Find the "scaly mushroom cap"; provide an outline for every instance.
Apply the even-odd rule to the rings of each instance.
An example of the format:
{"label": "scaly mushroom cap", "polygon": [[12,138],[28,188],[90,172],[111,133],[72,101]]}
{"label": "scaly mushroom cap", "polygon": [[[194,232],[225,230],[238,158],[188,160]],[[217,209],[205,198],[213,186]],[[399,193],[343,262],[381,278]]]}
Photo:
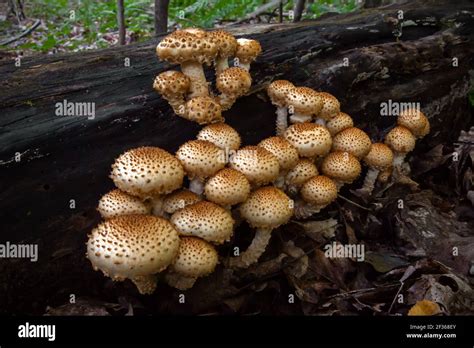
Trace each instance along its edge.
{"label": "scaly mushroom cap", "polygon": [[287,171],[295,166],[299,159],[299,155],[297,149],[289,142],[284,138],[280,136],[276,136],[268,138],[261,141],[257,146],[264,148],[270,152],[279,160],[280,170]]}
{"label": "scaly mushroom cap", "polygon": [[362,159],[370,150],[372,143],[369,137],[365,132],[360,129],[355,127],[351,127],[343,130],[334,136],[333,140],[333,144],[332,151],[345,151],[350,153],[357,157],[358,159]]}
{"label": "scaly mushroom cap", "polygon": [[276,180],[279,174],[279,163],[277,158],[270,152],[258,146],[247,146],[238,150],[230,159],[230,167],[241,172],[246,176],[250,183],[257,185],[264,185]]}
{"label": "scaly mushroom cap", "polygon": [[288,173],[285,178],[285,182],[287,185],[291,185],[296,187],[300,187],[308,180],[312,177],[318,175],[318,171],[316,166],[313,161],[306,159],[300,159],[297,163]]}
{"label": "scaly mushroom cap", "polygon": [[294,205],[292,200],[282,191],[272,186],[269,186],[260,188],[253,192],[251,194],[248,200],[241,204],[240,209],[241,216],[254,228],[264,228],[273,229],[279,226],[287,223],[292,216],[294,211]]}
{"label": "scaly mushroom cap", "polygon": [[161,60],[165,60],[173,64],[178,64],[189,61],[195,61],[201,64],[207,63],[209,66],[218,53],[218,45],[212,38],[207,36],[205,32],[199,29],[189,29],[187,30],[178,30],[165,37],[158,45],[156,49],[156,53]]}
{"label": "scaly mushroom cap", "polygon": [[343,112],[339,112],[336,116],[330,119],[326,124],[326,128],[328,129],[332,136],[333,136],[345,129],[353,127],[354,125],[352,118],[347,114]]}
{"label": "scaly mushroom cap", "polygon": [[427,118],[420,110],[416,109],[409,109],[401,112],[398,117],[397,121],[398,125],[403,126],[409,129],[415,137],[419,138],[424,136],[428,133],[425,133],[427,124],[429,128],[429,122]]}
{"label": "scaly mushroom cap", "polygon": [[239,67],[231,67],[226,69],[217,76],[216,81],[216,86],[219,91],[224,94],[228,94],[233,95],[239,97],[247,93],[251,86],[252,80],[250,75],[247,70]]}
{"label": "scaly mushroom cap", "polygon": [[186,119],[196,122],[201,125],[203,125],[211,123],[224,122],[224,118],[222,117],[220,104],[218,103],[212,98],[208,96],[200,96],[190,99],[186,104]]}
{"label": "scaly mushroom cap", "polygon": [[283,136],[297,149],[300,156],[303,157],[309,157],[324,156],[331,150],[332,142],[332,138],[330,133],[325,127],[312,123],[296,123],[287,128]]}
{"label": "scaly mushroom cap", "polygon": [[385,138],[385,142],[394,152],[403,153],[408,153],[412,151],[415,147],[416,138],[410,131],[409,129],[403,126],[397,126],[388,132]]}
{"label": "scaly mushroom cap", "polygon": [[181,97],[189,91],[191,85],[191,81],[188,76],[187,76],[181,72],[175,71],[166,71],[161,73],[156,77],[154,81],[153,88],[160,94],[166,97],[175,97],[173,96]]}
{"label": "scaly mushroom cap", "polygon": [[126,215],[113,218],[102,223],[92,230],[87,245],[87,256],[95,270],[100,270],[107,276],[115,280],[120,280],[159,273],[172,263],[177,255],[180,241],[178,233],[171,223],[162,218],[146,215]]}
{"label": "scaly mushroom cap", "polygon": [[192,179],[196,177],[203,179],[211,176],[221,169],[224,168],[226,163],[224,151],[220,148],[209,141],[201,140],[192,140],[181,145],[176,153],[176,156],[182,164],[189,178]]}
{"label": "scaly mushroom cap", "polygon": [[304,201],[311,204],[322,208],[328,205],[334,201],[337,197],[338,189],[334,181],[329,178],[325,176],[319,175],[320,176],[315,176],[305,182],[302,187],[300,192],[302,197]]}
{"label": "scaly mushroom cap", "polygon": [[202,140],[206,140],[211,142],[222,149],[227,150],[232,150],[236,151],[240,147],[241,143],[241,138],[238,132],[233,128],[225,123],[215,123],[205,127],[201,129],[197,136],[197,139]]}
{"label": "scaly mushroom cap", "polygon": [[293,107],[294,113],[309,115],[318,114],[322,107],[322,99],[319,95],[319,93],[312,89],[307,87],[294,87],[288,91],[286,99],[288,107]]}
{"label": "scaly mushroom cap", "polygon": [[223,30],[216,30],[208,33],[207,35],[211,38],[217,43],[218,49],[218,56],[223,57],[229,57],[234,56],[238,45],[236,40],[234,36],[227,32]]}
{"label": "scaly mushroom cap", "polygon": [[139,147],[128,151],[124,153],[117,158],[112,166],[111,178],[119,189],[132,195],[142,198],[146,198],[169,193],[181,187],[183,182],[184,174],[183,168],[179,160],[163,149],[156,147]]}
{"label": "scaly mushroom cap", "polygon": [[181,235],[198,237],[210,242],[217,244],[221,244],[229,240],[233,233],[234,221],[229,212],[225,209],[213,203],[206,201],[202,201],[194,204],[189,205],[182,209],[177,211],[172,215],[170,220],[174,225]]}
{"label": "scaly mushroom cap", "polygon": [[361,167],[360,163],[357,158],[353,155],[347,152],[342,152],[338,151],[329,153],[323,160],[321,170],[324,175],[329,177],[337,181],[344,183],[352,183],[360,175],[361,171]]}
{"label": "scaly mushroom cap", "polygon": [[178,254],[174,262],[170,267],[171,270],[183,276],[187,277],[196,278],[205,276],[213,272],[218,262],[218,254],[215,248],[207,242],[199,238],[191,237],[182,237],[180,242]]}
{"label": "scaly mushroom cap", "polygon": [[382,143],[373,143],[369,152],[365,157],[364,162],[370,167],[382,171],[392,166],[393,158],[393,153],[389,146]]}
{"label": "scaly mushroom cap", "polygon": [[142,214],[150,214],[151,207],[147,206],[142,200],[138,198],[128,194],[118,189],[114,189],[100,198],[98,206],[98,210],[103,219],[109,219],[121,215]]}
{"label": "scaly mushroom cap", "polygon": [[319,114],[317,116],[327,121],[328,121],[339,114],[340,110],[340,104],[336,97],[328,93],[324,92],[319,92],[319,94],[322,99],[322,103],[323,105],[321,109]]}
{"label": "scaly mushroom cap", "polygon": [[224,168],[218,172],[207,181],[204,190],[206,198],[210,201],[225,207],[234,205],[245,201],[249,196],[251,187],[249,182],[245,175],[235,169],[229,168]]}
{"label": "scaly mushroom cap", "polygon": [[290,90],[296,87],[292,83],[286,80],[274,80],[267,88],[267,93],[270,98],[271,102],[275,105],[281,107],[287,106],[287,96]]}
{"label": "scaly mushroom cap", "polygon": [[247,64],[253,62],[256,58],[262,51],[261,45],[258,41],[250,39],[240,38],[237,41],[237,47],[235,55],[241,63]]}
{"label": "scaly mushroom cap", "polygon": [[166,196],[163,201],[163,209],[167,214],[172,214],[178,210],[183,208],[189,205],[194,204],[202,200],[203,199],[196,194],[186,189],[182,189],[174,192]]}

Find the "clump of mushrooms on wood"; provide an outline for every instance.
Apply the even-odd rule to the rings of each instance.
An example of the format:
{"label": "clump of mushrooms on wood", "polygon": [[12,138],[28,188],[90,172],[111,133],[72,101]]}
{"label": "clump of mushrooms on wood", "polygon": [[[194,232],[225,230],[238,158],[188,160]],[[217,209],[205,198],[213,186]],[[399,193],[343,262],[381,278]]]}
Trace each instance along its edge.
{"label": "clump of mushrooms on wood", "polygon": [[[116,281],[131,280],[141,294],[153,294],[159,280],[182,291],[191,288],[197,280],[214,272],[221,259],[223,267],[246,268],[257,262],[265,251],[274,230],[294,219],[307,219],[335,201],[342,186],[353,183],[361,175],[363,163],[368,168],[362,187],[354,192],[366,198],[371,196],[376,184],[385,185],[389,179],[397,181],[408,177],[410,169],[404,158],[414,149],[416,140],[426,136],[430,129],[428,118],[419,110],[405,110],[398,116],[397,125],[386,134],[384,142],[373,142],[365,132],[355,126],[351,117],[340,110],[340,104],[335,96],[283,80],[275,80],[266,88],[269,99],[276,108],[276,134],[255,145],[243,144],[238,131],[224,123],[222,111],[230,109],[236,99],[248,93],[251,85],[250,65],[262,51],[256,40],[234,38],[230,33],[220,30],[209,32],[194,28],[174,31],[158,44],[156,51],[159,58],[181,66],[181,71],[165,71],[156,77],[153,87],[169,104],[176,115],[204,126],[195,138],[182,144],[174,155],[159,147],[147,146],[130,149],[116,158],[110,176],[117,188],[102,196],[97,208],[104,221],[91,231],[87,244],[87,256],[95,270]],[[230,242],[236,227],[243,220],[256,232],[249,248],[235,256],[225,258],[219,255],[219,246]],[[214,93],[205,77],[203,65],[214,65],[218,93]],[[238,62],[238,66],[229,67],[229,61]]]}

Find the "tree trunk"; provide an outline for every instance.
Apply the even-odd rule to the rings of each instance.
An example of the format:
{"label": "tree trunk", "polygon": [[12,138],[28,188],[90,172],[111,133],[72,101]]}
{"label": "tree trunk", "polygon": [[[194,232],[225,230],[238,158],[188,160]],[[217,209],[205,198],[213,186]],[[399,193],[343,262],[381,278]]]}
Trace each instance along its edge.
{"label": "tree trunk", "polygon": [[[9,60],[0,63],[2,90],[0,97],[0,164],[2,175],[0,182],[0,218],[2,222],[2,240],[14,243],[38,243],[40,259],[35,263],[4,260],[0,265],[0,312],[42,314],[46,306],[63,301],[66,293],[87,296],[106,296],[103,289],[106,279],[92,269],[84,256],[87,234],[100,219],[96,210],[98,199],[114,186],[108,176],[113,159],[128,149],[145,145],[159,146],[173,153],[184,142],[195,137],[200,127],[174,115],[168,104],[152,88],[153,78],[162,71],[179,68],[157,60],[154,49],[160,37],[149,42],[82,53],[24,58],[19,68]],[[428,8],[412,1],[406,4],[290,24],[255,25],[232,28],[230,32],[260,40],[264,52],[251,67],[253,87],[248,95],[238,100],[232,109],[224,113],[227,122],[241,133],[243,144],[255,144],[274,133],[276,111],[264,93],[265,86],[274,79],[288,79],[296,84],[330,92],[340,100],[343,110],[351,115],[357,125],[371,135],[374,141],[382,139],[385,131],[395,123],[395,117],[380,117],[381,103],[391,101],[416,101],[430,118],[432,130],[415,151],[440,143],[452,143],[473,119],[467,96],[471,86],[469,73],[472,69],[474,22],[468,11],[474,11],[473,2],[429,1]],[[69,116],[59,113],[60,106],[69,102],[86,103],[95,111],[88,116]],[[403,10],[405,25],[399,42],[394,39],[391,17],[396,18],[398,10]],[[209,68],[207,75],[210,80],[214,73]]]}
{"label": "tree trunk", "polygon": [[295,3],[293,13],[294,11],[294,15],[293,22],[299,22],[301,19],[305,4],[305,0],[296,0]]}
{"label": "tree trunk", "polygon": [[126,28],[125,23],[124,4],[124,0],[117,0],[117,18],[119,33],[119,44],[121,45],[125,45],[126,39]]}
{"label": "tree trunk", "polygon": [[168,24],[168,14],[169,0],[155,0],[155,34],[157,37],[160,33],[164,33],[167,32]]}

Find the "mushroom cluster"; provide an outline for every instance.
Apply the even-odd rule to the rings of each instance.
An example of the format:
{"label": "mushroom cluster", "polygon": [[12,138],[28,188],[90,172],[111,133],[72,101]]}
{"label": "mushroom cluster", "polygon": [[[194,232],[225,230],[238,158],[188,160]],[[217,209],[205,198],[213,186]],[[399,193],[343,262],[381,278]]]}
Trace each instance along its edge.
{"label": "mushroom cluster", "polygon": [[[142,294],[154,293],[159,277],[169,285],[182,290],[191,288],[197,279],[213,272],[219,262],[219,246],[231,241],[237,224],[244,220],[256,232],[248,248],[222,263],[231,268],[246,268],[257,262],[269,243],[273,231],[293,219],[307,218],[334,202],[342,185],[353,183],[361,174],[363,162],[368,167],[363,187],[357,191],[370,197],[377,179],[386,182],[391,175],[394,180],[409,173],[409,167],[404,161],[406,154],[413,150],[416,140],[429,133],[429,121],[421,111],[409,109],[399,115],[397,125],[385,136],[385,143],[373,142],[364,131],[354,126],[352,118],[340,110],[340,103],[333,95],[306,87],[296,87],[290,81],[278,80],[270,84],[267,91],[272,103],[277,106],[277,134],[262,140],[256,145],[242,144],[241,136],[234,128],[222,122],[221,110],[230,107],[240,93],[237,86],[250,88],[249,65],[261,49],[254,40],[237,40],[223,31],[207,32],[197,29],[175,31],[162,40],[157,49],[160,58],[181,64],[183,73],[166,72],[158,76],[155,85],[175,110],[185,105],[183,114],[177,114],[202,124],[210,123],[201,129],[195,138],[183,143],[174,155],[161,148],[148,146],[131,149],[116,157],[110,176],[116,187],[100,199],[97,210],[105,221],[94,228],[87,243],[87,256],[95,269],[116,281],[130,279]],[[201,65],[213,62],[218,75],[216,85],[222,95],[211,96]],[[238,57],[242,67],[228,67],[228,57]],[[236,81],[239,74],[246,77],[240,82]]]}
{"label": "mushroom cluster", "polygon": [[[196,28],[179,29],[166,36],[156,47],[156,52],[159,59],[174,64],[180,64],[181,72],[172,70],[164,72],[156,76],[153,87],[163,98],[167,100],[176,115],[195,122],[202,125],[223,122],[221,112],[230,109],[236,99],[246,94],[250,89],[252,81],[249,71],[251,62],[255,60],[262,50],[258,41],[244,38],[237,39],[227,31],[217,30],[209,32]],[[214,92],[206,78],[203,65],[214,65],[216,79]],[[229,68],[229,59],[233,62],[234,66]]]}

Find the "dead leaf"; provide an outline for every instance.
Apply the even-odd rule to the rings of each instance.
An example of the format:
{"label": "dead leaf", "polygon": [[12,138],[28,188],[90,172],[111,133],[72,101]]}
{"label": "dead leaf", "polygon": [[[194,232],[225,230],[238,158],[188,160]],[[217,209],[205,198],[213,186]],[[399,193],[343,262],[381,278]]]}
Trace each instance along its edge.
{"label": "dead leaf", "polygon": [[434,302],[427,300],[421,300],[423,301],[418,301],[415,305],[411,307],[408,313],[409,316],[429,316],[436,315],[442,312],[438,304]]}

